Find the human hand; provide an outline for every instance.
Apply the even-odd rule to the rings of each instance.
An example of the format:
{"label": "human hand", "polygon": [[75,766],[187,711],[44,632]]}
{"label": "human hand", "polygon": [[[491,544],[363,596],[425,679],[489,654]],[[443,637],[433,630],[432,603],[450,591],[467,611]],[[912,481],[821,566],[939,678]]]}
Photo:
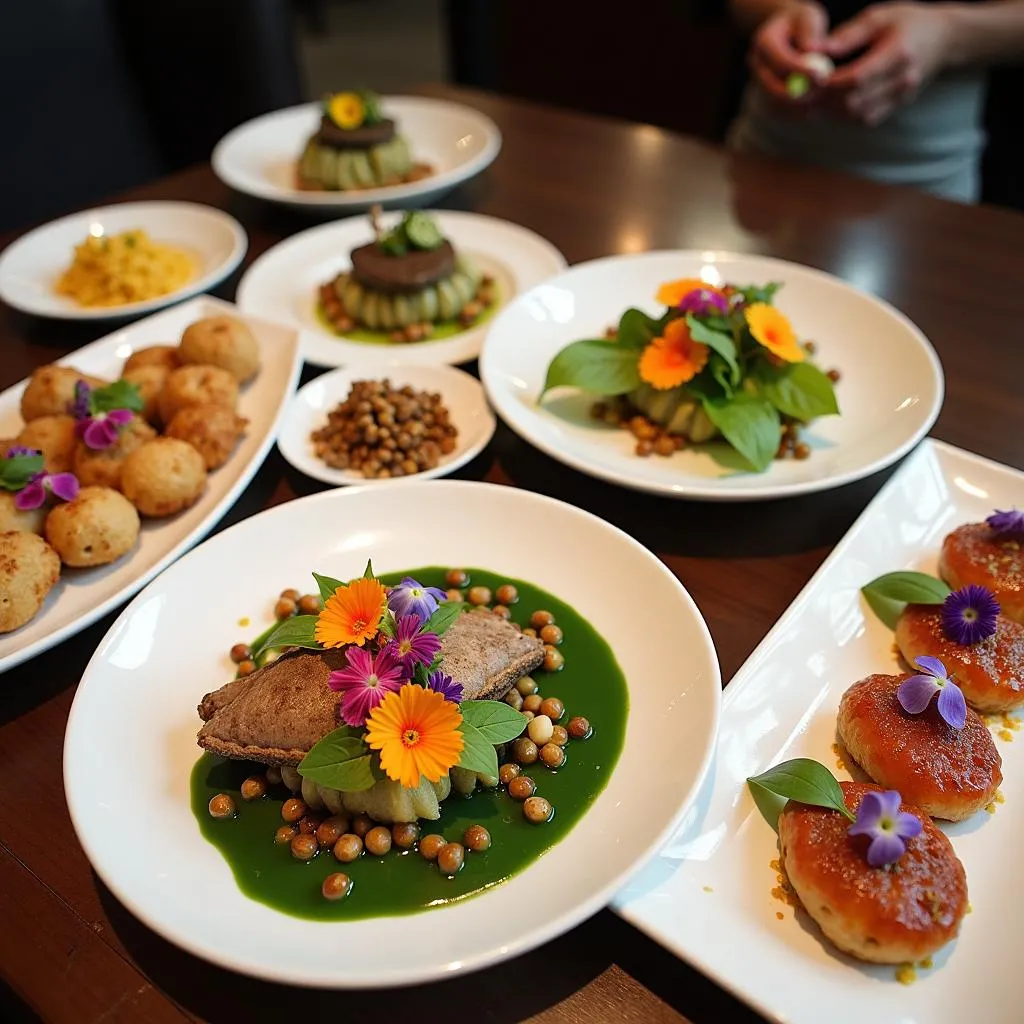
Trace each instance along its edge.
{"label": "human hand", "polygon": [[821,50],[825,41],[828,25],[827,11],[815,0],[798,0],[788,4],[763,22],[752,38],[749,59],[751,69],[760,86],[774,99],[791,106],[798,102],[787,90],[786,81],[794,73],[808,74],[808,67],[804,62],[804,54]]}
{"label": "human hand", "polygon": [[951,21],[944,5],[913,2],[887,2],[872,5],[833,31],[824,42],[822,51],[834,59],[841,59],[867,47],[866,53],[834,72],[828,83],[828,90],[841,110],[855,119],[873,127],[885,119],[901,105],[912,101],[916,94],[947,62],[952,41]]}

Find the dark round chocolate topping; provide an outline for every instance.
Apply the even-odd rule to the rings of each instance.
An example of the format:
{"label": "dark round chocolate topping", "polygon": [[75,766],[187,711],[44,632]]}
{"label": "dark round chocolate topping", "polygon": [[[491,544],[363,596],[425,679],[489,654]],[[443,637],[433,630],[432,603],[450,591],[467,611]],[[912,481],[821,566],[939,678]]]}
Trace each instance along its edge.
{"label": "dark round chocolate topping", "polygon": [[380,251],[375,241],[353,250],[351,254],[353,278],[360,284],[373,290],[390,293],[415,291],[450,276],[455,270],[455,253],[450,243],[446,240],[438,248],[428,251],[412,250],[401,256],[392,256]]}
{"label": "dark round chocolate topping", "polygon": [[388,142],[394,137],[396,129],[395,122],[390,119],[385,119],[376,124],[364,125],[354,129],[345,130],[337,126],[328,115],[323,114],[320,128],[316,135],[316,140],[322,144],[341,149],[367,149]]}

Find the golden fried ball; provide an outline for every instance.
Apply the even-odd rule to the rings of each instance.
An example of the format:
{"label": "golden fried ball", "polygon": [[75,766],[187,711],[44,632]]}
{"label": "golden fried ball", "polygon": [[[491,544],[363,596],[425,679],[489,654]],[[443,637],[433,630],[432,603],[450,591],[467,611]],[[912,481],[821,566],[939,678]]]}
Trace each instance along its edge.
{"label": "golden fried ball", "polygon": [[174,417],[165,432],[166,436],[186,441],[194,447],[203,458],[208,471],[214,470],[226,463],[249,421],[226,407],[214,405],[199,405],[181,409]]}
{"label": "golden fried ball", "polygon": [[39,368],[33,373],[22,395],[20,410],[23,419],[27,422],[41,416],[68,414],[75,398],[75,385],[78,380],[83,380],[91,387],[100,387],[106,385],[107,381],[82,373],[73,368],[51,364]]}
{"label": "golden fried ball", "polygon": [[0,633],[10,632],[21,627],[37,614],[60,574],[60,558],[43,538],[32,532],[2,532],[0,536]]}
{"label": "golden fried ball", "polygon": [[166,344],[161,344],[140,349],[132,353],[125,362],[121,376],[127,378],[129,371],[134,371],[142,367],[160,367],[168,371],[175,369],[182,364],[178,347]]}
{"label": "golden fried ball", "polygon": [[109,448],[97,450],[89,448],[83,440],[77,444],[73,460],[73,471],[82,486],[101,486],[120,490],[122,466],[128,455],[157,436],[156,431],[140,416],[134,415],[131,421],[120,430],[118,442]]}
{"label": "golden fried ball", "polygon": [[260,368],[260,360],[258,344],[248,326],[238,319],[228,316],[214,316],[197,321],[186,328],[181,340],[180,351],[182,362],[186,364],[201,364],[217,366],[227,370],[240,383],[244,383],[256,375]]}
{"label": "golden fried ball", "polygon": [[17,531],[30,532],[42,535],[47,512],[45,505],[33,510],[19,510],[15,504],[16,494],[6,491],[0,490],[0,533]]}
{"label": "golden fried ball", "polygon": [[139,515],[131,503],[118,491],[102,486],[82,487],[75,499],[52,507],[46,520],[45,530],[46,538],[66,565],[80,567],[103,565],[114,561],[131,550],[136,544],[140,528]]}
{"label": "golden fried ball", "polygon": [[189,365],[178,368],[169,374],[160,395],[159,406],[160,415],[164,423],[169,423],[180,409],[194,405],[216,404],[235,410],[238,397],[238,385],[234,377],[224,368],[206,365]]}
{"label": "golden fried ball", "polygon": [[16,440],[15,444],[41,451],[44,457],[44,470],[49,473],[62,473],[70,470],[78,440],[75,434],[76,421],[71,415],[65,414],[40,416],[28,422]]}
{"label": "golden fried ball", "polygon": [[126,369],[122,375],[122,379],[133,384],[138,388],[143,404],[142,417],[151,424],[156,425],[160,424],[159,398],[170,371],[168,367],[157,364],[135,366],[131,369]]}
{"label": "golden fried ball", "polygon": [[187,442],[173,437],[161,437],[144,444],[129,456],[123,464],[121,484],[123,492],[143,516],[160,517],[172,515],[194,504],[205,490],[207,474],[203,456]]}

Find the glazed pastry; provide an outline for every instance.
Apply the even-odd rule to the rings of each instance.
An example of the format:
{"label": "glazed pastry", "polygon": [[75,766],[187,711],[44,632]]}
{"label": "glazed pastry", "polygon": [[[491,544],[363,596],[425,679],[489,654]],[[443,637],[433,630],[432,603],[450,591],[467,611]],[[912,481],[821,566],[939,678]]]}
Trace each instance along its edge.
{"label": "glazed pastry", "polygon": [[999,603],[1003,614],[1018,623],[1024,624],[1024,548],[1020,535],[1001,535],[987,523],[974,523],[961,526],[945,537],[940,554],[939,574],[954,591],[970,584],[982,585],[991,592]]}

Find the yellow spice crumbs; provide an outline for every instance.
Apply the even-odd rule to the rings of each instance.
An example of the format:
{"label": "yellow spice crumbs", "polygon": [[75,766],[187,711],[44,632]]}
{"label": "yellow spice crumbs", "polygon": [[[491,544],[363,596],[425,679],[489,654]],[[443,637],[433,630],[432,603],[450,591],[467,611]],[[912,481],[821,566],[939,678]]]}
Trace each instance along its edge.
{"label": "yellow spice crumbs", "polygon": [[972,913],[973,909],[972,904],[968,903],[965,910],[965,914],[969,914]]}
{"label": "yellow spice crumbs", "polygon": [[997,734],[999,738],[1008,743],[1013,741],[1013,733],[1008,729],[1003,728],[999,730]]}
{"label": "yellow spice crumbs", "polygon": [[780,860],[776,858],[770,862],[770,866],[776,873],[777,885],[771,889],[771,896],[787,905],[795,908],[799,906],[799,900],[789,881]]}
{"label": "yellow spice crumbs", "polygon": [[920,961],[918,966],[923,969],[928,969],[932,968],[933,964],[933,960],[931,957],[927,957]]}
{"label": "yellow spice crumbs", "polygon": [[913,984],[917,979],[916,967],[912,964],[903,964],[896,969],[895,974],[896,979],[900,984],[907,985]]}
{"label": "yellow spice crumbs", "polygon": [[784,920],[784,915],[781,911],[777,911],[775,916],[779,921]]}
{"label": "yellow spice crumbs", "polygon": [[991,802],[986,807],[986,811],[990,814],[995,814],[997,805],[1005,802],[1005,798],[1001,790],[997,790]]}
{"label": "yellow spice crumbs", "polygon": [[243,617],[238,620],[238,625],[241,627],[246,627],[250,625],[250,619],[247,617]]}
{"label": "yellow spice crumbs", "polygon": [[713,887],[705,885],[704,887],[703,885],[703,891],[707,893],[711,893],[714,892]]}

